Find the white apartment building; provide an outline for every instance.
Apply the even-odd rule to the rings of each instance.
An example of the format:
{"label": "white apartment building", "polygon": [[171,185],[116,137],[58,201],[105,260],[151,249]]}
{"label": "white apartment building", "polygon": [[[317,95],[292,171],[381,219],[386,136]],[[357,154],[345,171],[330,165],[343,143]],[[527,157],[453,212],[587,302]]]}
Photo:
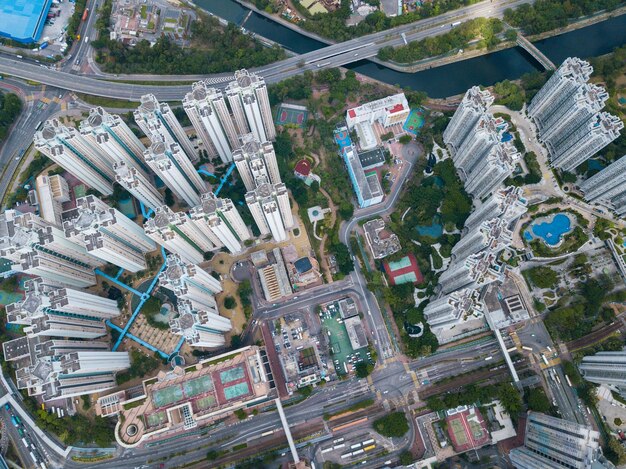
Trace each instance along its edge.
{"label": "white apartment building", "polygon": [[159,103],[155,96],[151,94],[142,95],[138,109],[134,111],[134,117],[137,124],[148,138],[153,142],[165,141],[170,144],[176,143],[192,161],[197,161],[198,157],[197,152],[182,126],[167,103]]}
{"label": "white apartment building", "polygon": [[486,113],[481,116],[472,132],[467,136],[454,155],[453,160],[455,167],[466,175],[470,174],[482,162],[483,162],[493,147],[501,143],[504,133],[508,128],[508,124],[501,118],[494,118],[492,114]]}
{"label": "white apartment building", "polygon": [[465,233],[457,244],[453,247],[452,252],[455,262],[459,262],[464,259],[485,249],[489,249],[497,253],[512,243],[512,233],[508,228],[509,221],[504,218],[495,217],[485,221],[480,225],[471,231]]}
{"label": "white apartment building", "polygon": [[481,204],[475,208],[465,222],[464,231],[468,232],[477,228],[484,222],[493,218],[499,217],[504,219],[508,222],[518,218],[527,211],[527,202],[523,195],[523,187],[508,186],[495,192]]}
{"label": "white apartment building", "polygon": [[164,204],[164,198],[152,183],[140,172],[135,167],[130,167],[124,162],[114,163],[114,170],[116,174],[116,181],[146,207],[153,209]]}
{"label": "white apartment building", "polygon": [[476,127],[480,118],[494,102],[494,98],[488,90],[480,90],[479,86],[474,86],[467,91],[464,97],[447,126],[443,134],[443,139],[446,145],[451,148],[453,154],[459,148],[465,139]]}
{"label": "white apartment building", "polygon": [[41,131],[36,132],[34,138],[34,145],[36,149],[87,185],[105,195],[109,195],[113,193],[112,183],[114,175],[110,158],[99,148],[94,146],[82,136],[77,130],[63,125],[57,118],[45,122]]}
{"label": "white apartment building", "polygon": [[179,199],[183,200],[191,207],[200,203],[200,194],[206,190],[206,186],[196,171],[189,159],[176,143],[170,144],[160,141],[156,141],[145,151],[144,158],[149,167],[156,173],[163,182]]}
{"label": "white apartment building", "polygon": [[241,147],[233,152],[232,157],[241,178],[245,186],[248,191],[254,190],[256,186],[255,182],[257,178],[262,177],[266,178],[271,184],[279,184],[281,180],[275,152],[272,143],[268,141],[261,143],[252,133],[241,137]]}
{"label": "white apartment building", "polygon": [[590,202],[601,203],[608,206],[621,216],[626,212],[626,158],[622,157],[611,164],[582,183],[580,187],[584,194],[586,200]]}
{"label": "white apartment building", "polygon": [[465,183],[465,190],[475,198],[480,199],[492,193],[500,187],[506,178],[512,174],[518,161],[522,159],[521,155],[516,149],[512,141],[504,143],[499,143],[491,147],[485,156],[482,161],[478,161],[467,176]]}
{"label": "white apartment building", "polygon": [[21,214],[14,210],[6,210],[0,217],[0,256],[11,261],[13,270],[36,276],[40,276],[56,285],[66,285],[78,287],[86,287],[96,284],[94,268],[102,264],[102,261],[87,253],[85,247],[65,238],[63,231],[33,214]]}
{"label": "white apartment building", "polygon": [[210,155],[209,148],[214,148],[214,153],[219,155],[220,159],[225,163],[232,161],[232,150],[239,148],[239,142],[237,130],[228,110],[225,98],[221,90],[212,87],[205,81],[193,83],[191,92],[187,94],[183,100],[183,106],[197,134],[204,143],[205,147]]}
{"label": "white apartment building", "polygon": [[477,288],[497,281],[502,282],[504,279],[504,268],[497,263],[497,254],[488,249],[470,256],[458,263],[452,263],[448,269],[442,274],[439,280],[439,284],[443,293],[447,294],[463,288]]}
{"label": "white apartment building", "polygon": [[136,272],[146,268],[145,253],[155,249],[155,243],[146,235],[142,229],[127,217],[117,210],[111,207],[93,195],[76,199],[76,208],[68,213],[68,217],[64,223],[66,237],[84,246],[90,254],[106,262],[114,264],[131,272]]}
{"label": "white apartment building", "polygon": [[240,253],[243,249],[243,242],[252,238],[250,231],[244,222],[240,214],[231,200],[216,197],[212,191],[201,195],[201,204],[190,210],[190,216],[195,223],[202,228],[205,233],[217,247],[225,247],[232,253]]}
{"label": "white apartment building", "polygon": [[155,209],[154,217],[147,220],[144,224],[144,228],[146,235],[170,252],[178,255],[186,262],[192,264],[200,264],[204,259],[204,254],[209,251],[216,249],[216,245],[212,242],[210,237],[200,224],[198,224],[184,213],[177,213],[173,212],[166,206],[162,206]]}
{"label": "white apartment building", "polygon": [[575,57],[571,57],[564,60],[561,65],[533,98],[527,110],[528,114],[537,124],[540,130],[545,119],[551,115],[552,111],[557,108],[563,103],[571,99],[581,86],[587,83],[593,71],[592,66],[587,62]]}
{"label": "white apartment building", "polygon": [[482,322],[484,315],[485,306],[480,299],[479,291],[472,289],[461,289],[431,302],[424,308],[424,316],[430,327],[432,332],[436,335],[440,343],[446,343],[452,341],[475,328],[477,322]]}
{"label": "white apartment building", "polygon": [[67,182],[62,176],[58,175],[49,176],[41,174],[36,179],[35,186],[40,215],[45,221],[58,227],[62,227],[62,213],[63,211],[62,204],[70,200],[69,188]]}
{"label": "white apartment building", "polygon": [[18,389],[26,389],[29,396],[40,396],[46,401],[102,392],[116,386],[115,373],[130,367],[130,360],[127,352],[109,352],[107,343],[95,341],[63,340],[45,340],[38,338],[22,337],[3,343],[4,360],[15,362],[20,366],[16,373]]}
{"label": "white apartment building", "polygon": [[578,166],[620,136],[620,131],[624,128],[624,124],[619,117],[610,114],[606,112],[596,113],[592,119],[568,134],[560,135],[545,143],[550,154],[550,162],[551,166],[567,171],[572,171]]}
{"label": "white apartment building", "polygon": [[224,332],[228,332],[233,328],[230,320],[215,313],[207,311],[195,309],[191,301],[179,299],[177,304],[178,316],[170,320],[170,329],[173,334],[182,336],[190,346],[212,348],[222,346],[225,344]]}
{"label": "white apartment building", "polygon": [[275,139],[276,133],[266,84],[263,78],[246,70],[235,71],[235,80],[229,83],[225,91],[228,99],[238,135],[243,135],[252,132],[258,141],[263,142]]}
{"label": "white apartment building", "polygon": [[284,184],[271,184],[264,178],[258,178],[255,190],[246,193],[245,200],[262,236],[271,234],[276,242],[286,241],[287,237],[287,230],[293,228],[295,224],[291,210],[288,192]]}
{"label": "white apartment building", "polygon": [[145,148],[139,139],[118,115],[110,114],[100,107],[90,109],[89,117],[81,122],[79,128],[81,135],[95,147],[99,147],[110,159],[111,167],[116,163],[122,162],[140,172],[144,177],[148,177],[147,167],[143,159]]}

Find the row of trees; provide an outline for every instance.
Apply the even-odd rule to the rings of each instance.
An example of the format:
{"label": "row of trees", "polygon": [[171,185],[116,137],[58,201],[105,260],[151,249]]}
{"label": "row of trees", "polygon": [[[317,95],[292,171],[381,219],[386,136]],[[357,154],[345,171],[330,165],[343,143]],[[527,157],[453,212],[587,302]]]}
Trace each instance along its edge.
{"label": "row of trees", "polygon": [[420,41],[413,41],[407,45],[395,48],[387,47],[380,49],[377,57],[382,60],[389,60],[399,63],[412,63],[426,58],[439,56],[466,47],[474,40],[479,40],[475,47],[480,48],[491,48],[500,42],[496,35],[503,31],[502,22],[498,19],[477,18],[463,23],[449,32],[443,35],[428,37]]}
{"label": "row of trees", "polygon": [[106,72],[113,73],[182,74],[202,74],[217,73],[245,68],[259,67],[286,57],[285,51],[277,46],[267,48],[261,42],[242,33],[233,23],[223,28],[215,17],[202,16],[200,20],[191,23],[191,32],[193,39],[192,47],[184,49],[165,36],[159,37],[153,46],[146,40],[141,41],[133,47],[109,38],[108,31],[108,21],[102,20],[99,38],[91,42],[96,51],[96,60]]}
{"label": "row of trees", "polygon": [[530,4],[524,4],[515,9],[506,9],[504,15],[504,20],[513,26],[523,29],[527,34],[536,34],[566,26],[570,20],[576,19],[583,16],[587,16],[602,10],[613,10],[624,3],[619,0],[569,0],[566,2],[559,0],[538,0]]}
{"label": "row of trees", "polygon": [[20,114],[22,109],[22,104],[19,98],[16,94],[10,93],[4,94],[0,93],[0,143],[4,140],[10,127]]}
{"label": "row of trees", "polygon": [[514,421],[517,415],[522,411],[523,405],[522,399],[516,388],[510,383],[501,383],[503,384],[480,386],[473,384],[467,385],[457,392],[449,393],[442,396],[435,396],[431,397],[426,400],[429,408],[434,411],[444,410],[457,407],[461,405],[484,404],[488,403],[495,399],[499,399],[503,406]]}

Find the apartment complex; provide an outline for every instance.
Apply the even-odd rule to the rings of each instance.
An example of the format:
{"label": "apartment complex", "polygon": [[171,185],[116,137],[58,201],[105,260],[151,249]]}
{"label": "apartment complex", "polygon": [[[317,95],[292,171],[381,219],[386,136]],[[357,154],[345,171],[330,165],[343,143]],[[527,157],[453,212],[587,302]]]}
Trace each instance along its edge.
{"label": "apartment complex", "polygon": [[109,195],[113,193],[112,183],[115,177],[110,157],[83,137],[76,129],[63,125],[57,118],[46,121],[43,125],[42,130],[36,132],[34,138],[34,145],[36,149],[87,185],[104,195]]}
{"label": "apartment complex", "polygon": [[[203,142],[210,156],[217,154],[224,163],[232,162],[232,151],[239,147],[239,140],[237,130],[228,110],[225,98],[221,90],[210,87],[206,81],[193,83],[191,92],[187,94],[183,100],[183,106],[197,134]],[[208,149],[215,148],[214,154]]]}
{"label": "apartment complex", "polygon": [[475,128],[479,120],[487,111],[489,107],[493,104],[494,98],[488,90],[480,90],[479,86],[474,86],[467,91],[463,99],[445,130],[443,134],[444,143],[454,151],[460,148],[461,145],[470,132]]}
{"label": "apartment complex", "polygon": [[612,209],[620,216],[626,215],[626,158],[622,157],[620,159],[612,163],[608,166],[582,183],[580,187],[584,194],[586,201],[600,203]]}
{"label": "apartment complex", "polygon": [[288,193],[286,187],[283,183],[271,184],[265,177],[261,177],[256,180],[256,188],[246,193],[245,198],[246,203],[262,236],[271,235],[276,242],[286,241],[287,237],[287,230],[294,228],[295,222],[291,211],[291,207]]}
{"label": "apartment complex", "polygon": [[510,460],[516,469],[607,469],[616,467],[605,459],[601,452],[599,441],[600,436],[598,432],[589,427],[536,412],[529,412],[526,427],[524,446],[513,449],[510,453]]}
{"label": "apartment complex", "polygon": [[225,91],[232,113],[238,135],[245,135],[252,132],[256,139],[261,142],[275,139],[276,135],[267,88],[264,79],[252,72],[243,69],[235,72],[235,79],[228,84]]}
{"label": "apartment complex", "polygon": [[232,157],[241,178],[248,192],[256,188],[256,179],[262,177],[266,178],[271,184],[279,184],[281,180],[275,152],[272,143],[267,141],[262,143],[252,134],[247,134],[240,138],[241,147],[233,152]]}
{"label": "apartment complex", "polygon": [[190,264],[200,264],[204,259],[204,254],[217,248],[211,238],[211,233],[207,231],[203,225],[198,223],[183,212],[173,212],[167,205],[156,208],[153,218],[148,219],[144,224],[144,228],[146,235],[172,253],[179,255],[181,259]]}
{"label": "apartment complex", "polygon": [[135,121],[140,128],[152,143],[160,142],[164,142],[170,145],[177,144],[190,160],[196,161],[198,158],[197,152],[182,126],[167,103],[159,103],[154,95],[149,94],[141,97],[140,105],[133,113]]}
{"label": "apartment complex", "polygon": [[141,203],[146,207],[153,209],[164,204],[164,199],[161,194],[148,178],[134,167],[130,167],[124,162],[114,163],[114,169],[116,177],[116,182],[131,194]]}
{"label": "apartment complex", "polygon": [[603,87],[587,83],[593,70],[589,63],[578,58],[571,57],[566,59],[535,96],[528,107],[528,114],[537,125],[539,137],[549,152],[551,166],[567,171],[572,171],[581,164],[618,137],[624,125],[619,118],[605,112],[601,112],[609,95]]}
{"label": "apartment complex", "polygon": [[190,217],[198,226],[202,227],[205,233],[217,247],[226,247],[230,253],[240,253],[243,249],[243,243],[253,237],[232,201],[229,199],[218,198],[213,192],[208,192],[201,195],[201,203],[190,211]]}
{"label": "apartment complex", "polygon": [[159,285],[173,292],[178,299],[190,301],[193,307],[197,309],[209,309],[214,312],[218,312],[214,296],[223,290],[219,281],[196,265],[184,262],[177,254],[169,254],[166,260],[166,267],[159,277]]}
{"label": "apartment complex", "polygon": [[206,190],[206,185],[195,169],[191,161],[177,143],[169,143],[166,141],[154,141],[144,154],[145,161],[152,170],[174,194],[178,198],[184,201],[191,207],[200,203],[200,194]]}
{"label": "apartment complex", "polygon": [[229,332],[232,326],[230,319],[220,316],[217,310],[211,310],[196,307],[190,300],[180,299],[177,302],[177,309],[178,313],[176,317],[170,320],[170,330],[173,334],[182,336],[191,347],[213,348],[223,346],[225,343],[224,333]]}
{"label": "apartment complex", "polygon": [[104,262],[109,262],[133,273],[146,268],[145,253],[154,250],[156,245],[137,224],[121,213],[93,195],[76,199],[76,208],[67,212],[64,223],[65,237],[85,247],[88,253],[100,259]]}
{"label": "apartment complex", "polygon": [[481,326],[484,322],[483,319],[485,306],[481,300],[479,291],[472,289],[462,289],[442,297],[429,303],[424,310],[424,316],[430,327],[432,332],[437,336],[439,343],[444,344],[461,338],[468,332],[475,330],[477,325]]}
{"label": "apartment complex", "polygon": [[86,287],[96,284],[94,268],[104,263],[100,260],[89,254],[84,246],[66,238],[62,230],[33,214],[22,214],[14,210],[7,210],[0,217],[0,256],[6,258],[11,262],[13,270],[35,276],[40,276],[55,285],[66,285],[76,287]]}
{"label": "apartment complex", "polygon": [[377,173],[374,171],[366,173],[362,166],[355,148],[352,144],[342,150],[342,154],[348,173],[351,182],[358,201],[359,207],[363,208],[371,206],[382,202],[384,195]]}

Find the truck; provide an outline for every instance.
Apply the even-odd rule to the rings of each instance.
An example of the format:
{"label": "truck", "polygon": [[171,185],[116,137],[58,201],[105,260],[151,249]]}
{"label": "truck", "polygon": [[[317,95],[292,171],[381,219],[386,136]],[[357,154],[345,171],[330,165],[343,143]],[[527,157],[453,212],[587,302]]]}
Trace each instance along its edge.
{"label": "truck", "polygon": [[16,418],[16,416],[12,416],[11,419],[12,423],[16,428],[19,427],[19,423]]}
{"label": "truck", "polygon": [[89,12],[89,9],[87,8],[86,7],[82,16],[82,20],[83,22],[87,20]]}

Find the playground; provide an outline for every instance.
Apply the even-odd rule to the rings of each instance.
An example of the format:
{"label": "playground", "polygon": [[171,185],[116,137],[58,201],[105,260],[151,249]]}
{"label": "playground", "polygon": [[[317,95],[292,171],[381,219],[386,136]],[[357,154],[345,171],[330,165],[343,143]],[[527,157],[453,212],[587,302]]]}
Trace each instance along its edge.
{"label": "playground", "polygon": [[403,130],[414,135],[418,134],[420,129],[422,128],[425,122],[424,113],[420,107],[416,109],[412,109],[403,126]]}
{"label": "playground", "polygon": [[339,147],[342,152],[343,149],[352,145],[352,142],[348,132],[347,128],[343,128],[334,130],[334,138]]}
{"label": "playground", "polygon": [[290,124],[302,127],[307,121],[309,112],[305,107],[296,105],[282,103],[279,106],[274,124],[283,126]]}

